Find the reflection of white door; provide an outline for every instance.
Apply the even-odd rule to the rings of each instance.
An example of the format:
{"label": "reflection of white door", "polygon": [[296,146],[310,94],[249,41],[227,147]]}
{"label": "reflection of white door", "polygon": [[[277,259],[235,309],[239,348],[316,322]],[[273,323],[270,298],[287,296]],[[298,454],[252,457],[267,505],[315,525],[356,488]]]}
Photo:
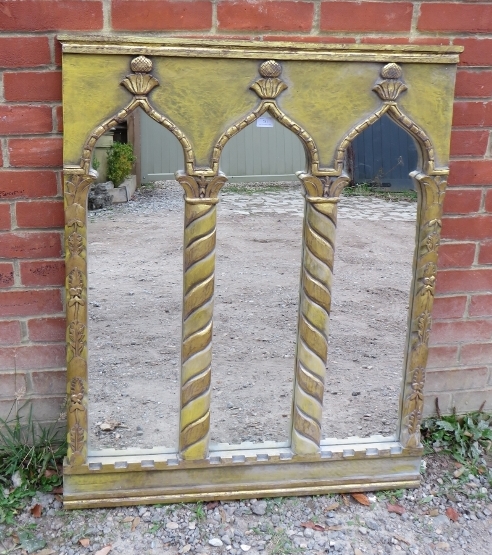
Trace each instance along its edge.
{"label": "reflection of white door", "polygon": [[[295,172],[305,170],[305,156],[303,147],[299,138],[268,115],[264,115],[256,122],[248,126],[226,144],[221,157],[221,170],[229,177],[231,182],[243,182],[264,180],[273,181],[291,181],[296,180]],[[143,183],[174,178],[174,173],[179,169],[184,169],[184,161],[181,146],[172,134],[148,116],[142,112],[141,123],[141,174]]]}

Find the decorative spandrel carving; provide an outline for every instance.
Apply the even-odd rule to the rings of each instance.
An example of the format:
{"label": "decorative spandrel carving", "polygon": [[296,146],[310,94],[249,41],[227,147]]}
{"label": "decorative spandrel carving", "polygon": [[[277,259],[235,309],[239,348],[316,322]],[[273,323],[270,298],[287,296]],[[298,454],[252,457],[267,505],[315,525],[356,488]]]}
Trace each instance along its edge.
{"label": "decorative spandrel carving", "polygon": [[262,79],[257,80],[250,88],[256,92],[261,99],[274,99],[283,91],[288,88],[287,84],[280,79],[282,68],[280,64],[273,60],[269,60],[260,64],[259,72],[262,77]]}
{"label": "decorative spandrel carving", "polygon": [[131,61],[131,68],[134,73],[126,76],[124,80],[121,83],[127,90],[136,96],[146,96],[151,90],[159,85],[158,80],[149,73],[152,71],[152,61],[144,56],[138,56]]}
{"label": "decorative spandrel carving", "polygon": [[381,71],[381,76],[383,80],[376,84],[373,89],[380,97],[383,101],[396,101],[400,93],[407,90],[407,86],[401,81],[402,73],[403,73],[401,67],[395,63],[391,63],[384,66]]}

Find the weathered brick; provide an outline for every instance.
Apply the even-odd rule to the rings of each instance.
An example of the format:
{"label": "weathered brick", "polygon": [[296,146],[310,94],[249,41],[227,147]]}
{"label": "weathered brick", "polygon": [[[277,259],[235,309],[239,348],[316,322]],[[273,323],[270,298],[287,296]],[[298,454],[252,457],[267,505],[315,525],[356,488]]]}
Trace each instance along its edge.
{"label": "weathered brick", "polygon": [[261,31],[287,31],[306,32],[311,30],[314,11],[314,6],[310,3],[290,1],[272,1],[254,3],[244,0],[219,2],[217,9],[218,29]]}
{"label": "weathered brick", "polygon": [[3,77],[4,87],[4,96],[7,101],[60,101],[62,93],[61,80],[61,72],[57,71],[41,72],[28,72],[24,71],[15,73],[5,72]]}
{"label": "weathered brick", "polygon": [[492,279],[492,269],[475,269],[473,270],[443,270],[438,273],[436,292],[441,293],[487,291],[491,289]]}
{"label": "weathered brick", "polygon": [[21,1],[7,0],[2,3],[2,17],[0,17],[0,31],[48,31],[71,30],[98,30],[103,28],[102,1],[82,0],[65,0],[61,1],[55,0],[25,0]]}
{"label": "weathered brick", "polygon": [[65,265],[63,260],[53,260],[49,261],[37,261],[21,262],[20,269],[22,284],[28,286],[41,286],[56,285],[63,286],[65,279]]}
{"label": "weathered brick", "polygon": [[479,368],[471,368],[455,370],[445,370],[431,371],[427,372],[425,388],[427,392],[433,392],[448,391],[464,389],[473,389],[487,386],[489,377],[489,370],[485,367]]}
{"label": "weathered brick", "polygon": [[492,96],[492,71],[480,70],[482,71],[476,71],[460,70],[457,74],[455,93],[455,97],[488,97]]}
{"label": "weathered brick", "polygon": [[51,63],[51,56],[49,46],[48,38],[44,36],[24,36],[20,37],[8,37],[0,38],[0,67],[7,68],[36,67],[46,65]]}
{"label": "weathered brick", "polygon": [[492,343],[472,343],[470,344],[466,344],[461,347],[461,353],[460,360],[463,365],[470,365],[483,364],[490,365],[492,360]]}
{"label": "weathered brick", "polygon": [[444,414],[449,414],[452,410],[452,395],[448,393],[439,392],[438,394],[435,393],[424,396],[424,405],[423,418],[433,417],[436,416],[436,399],[437,399],[439,407],[440,412]]}
{"label": "weathered brick", "polygon": [[36,345],[12,347],[4,347],[0,348],[0,358],[3,362],[4,366],[1,367],[5,370],[17,370],[48,369],[61,368],[65,366],[66,358],[66,350],[65,345],[52,344],[50,345]]}
{"label": "weathered brick", "polygon": [[20,228],[36,228],[59,227],[63,227],[64,223],[64,218],[63,201],[58,200],[52,201],[33,201],[29,202],[19,201],[16,204],[16,213],[17,223]]}
{"label": "weathered brick", "polygon": [[470,243],[443,243],[439,248],[439,252],[438,265],[439,269],[463,267],[470,267],[474,260],[476,247],[476,243],[468,242]]}
{"label": "weathered brick", "polygon": [[451,346],[429,346],[429,353],[428,357],[427,368],[447,368],[454,367],[458,366],[458,348],[455,344]]}
{"label": "weathered brick", "polygon": [[[27,397],[20,399],[18,403],[14,404],[11,400],[0,401],[0,418],[5,419],[11,418],[15,415],[15,410],[18,406],[18,413],[21,418],[26,418],[30,415],[33,421],[35,421],[39,424],[50,422],[55,422],[59,419],[62,408],[66,401],[66,396],[59,392],[58,396],[35,397],[31,399]],[[60,427],[60,437],[63,437],[65,425],[61,422]]]}
{"label": "weathered brick", "polygon": [[44,133],[48,133],[52,131],[52,109],[48,106],[31,106],[17,105],[13,106],[5,105],[0,105],[0,135],[33,134]]}
{"label": "weathered brick", "polygon": [[478,101],[455,101],[453,108],[453,126],[458,127],[481,127],[492,126],[492,102]]}
{"label": "weathered brick", "polygon": [[446,319],[459,318],[463,317],[465,310],[467,298],[466,296],[454,296],[450,297],[437,297],[434,302],[432,313],[433,318],[439,318]]}
{"label": "weathered brick", "polygon": [[492,236],[492,214],[488,215],[459,216],[453,217],[443,217],[442,222],[442,236],[448,239],[463,240],[478,240],[487,238]]}
{"label": "weathered brick", "polygon": [[449,185],[453,186],[456,185],[492,185],[492,160],[467,160],[465,161],[452,161],[450,164],[450,168]]}
{"label": "weathered brick", "polygon": [[210,1],[199,0],[191,2],[187,1],[147,0],[143,2],[138,0],[112,0],[111,14],[113,30],[140,30],[147,31],[156,30],[160,31],[169,30],[209,30],[212,25],[212,5]]}
{"label": "weathered brick", "polygon": [[384,32],[410,31],[413,9],[413,5],[409,2],[363,2],[322,2],[321,9],[320,30],[325,31],[350,31],[365,32],[369,31]]}
{"label": "weathered brick", "polygon": [[485,202],[485,210],[488,212],[492,212],[492,188],[486,191]]}
{"label": "weathered brick", "polygon": [[5,288],[10,287],[14,285],[14,271],[12,263],[4,262],[6,263],[0,263],[0,288]]}
{"label": "weathered brick", "polygon": [[462,37],[454,39],[453,44],[461,46],[464,46],[464,51],[460,55],[460,65],[467,66],[492,66],[492,39],[486,38],[483,39],[475,37],[461,38]]}
{"label": "weathered brick", "polygon": [[29,339],[34,342],[60,342],[65,340],[66,330],[66,322],[65,318],[59,317],[57,318],[49,318],[31,319],[27,321]]}
{"label": "weathered brick", "polygon": [[25,316],[32,316],[44,314],[56,314],[61,312],[63,308],[62,301],[62,294],[60,289],[51,289],[47,290],[27,290],[5,291],[0,291],[0,317]]}
{"label": "weathered brick", "polygon": [[48,371],[37,372],[33,372],[30,374],[32,385],[32,391],[37,395],[43,395],[55,393],[60,393],[64,391],[66,387],[66,370],[46,370]]}
{"label": "weathered brick", "polygon": [[483,240],[479,245],[478,264],[492,264],[492,240]]}
{"label": "weathered brick", "polygon": [[20,323],[17,319],[12,321],[0,321],[0,345],[14,345],[21,342],[21,332]]}
{"label": "weathered brick", "polygon": [[0,258],[26,258],[30,259],[41,258],[55,258],[61,256],[62,252],[61,237],[61,233],[53,232],[32,232],[30,233],[4,233],[0,234]]}
{"label": "weathered brick", "polygon": [[482,189],[474,189],[468,188],[464,190],[460,190],[449,188],[446,192],[443,209],[444,214],[467,214],[479,211],[482,197]]}
{"label": "weathered brick", "polygon": [[17,372],[7,373],[2,372],[2,374],[0,374],[0,378],[2,387],[0,389],[0,397],[6,397],[13,398],[20,394],[25,394],[27,385],[26,382],[26,377],[24,373]]}
{"label": "weathered brick", "polygon": [[56,116],[57,124],[56,128],[57,132],[62,133],[63,131],[63,107],[61,106],[57,106],[56,109]]}
{"label": "weathered brick", "polygon": [[1,186],[0,193],[0,199],[34,198],[55,196],[57,193],[57,186],[56,175],[54,171],[13,170],[15,171],[5,170],[0,173]]}
{"label": "weathered brick", "polygon": [[488,4],[465,4],[457,3],[443,2],[441,3],[422,3],[420,10],[420,15],[417,25],[418,30],[423,31],[445,31],[449,32],[453,31],[473,33],[488,32],[492,29],[492,5]]}
{"label": "weathered brick", "polygon": [[14,167],[53,167],[62,165],[62,139],[56,138],[38,138],[22,139],[9,139],[8,146],[10,161],[10,165]]}
{"label": "weathered brick", "polygon": [[[11,228],[11,224],[10,205],[6,203],[0,203],[0,230],[4,231],[6,230],[10,230]],[[0,172],[0,178],[2,174]]]}
{"label": "weathered brick", "polygon": [[431,335],[433,345],[457,343],[461,342],[465,343],[485,341],[490,341],[492,338],[492,319],[477,320],[445,322],[438,321],[433,323]]}
{"label": "weathered brick", "polygon": [[469,314],[471,317],[482,316],[492,316],[492,294],[487,294],[485,295],[473,295],[471,298],[469,308]]}
{"label": "weathered brick", "polygon": [[450,152],[452,156],[484,156],[486,152],[488,144],[490,132],[483,130],[453,130],[451,137],[451,145]]}
{"label": "weathered brick", "polygon": [[458,391],[453,393],[453,408],[457,414],[464,414],[470,412],[479,410],[481,408],[487,412],[490,412],[492,405],[492,388],[485,388],[480,390],[464,391]]}

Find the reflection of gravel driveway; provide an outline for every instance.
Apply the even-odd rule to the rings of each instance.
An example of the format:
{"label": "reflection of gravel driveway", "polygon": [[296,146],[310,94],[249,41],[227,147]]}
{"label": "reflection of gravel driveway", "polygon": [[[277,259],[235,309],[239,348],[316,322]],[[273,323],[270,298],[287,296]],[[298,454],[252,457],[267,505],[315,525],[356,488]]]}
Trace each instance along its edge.
{"label": "reflection of gravel driveway", "polygon": [[[183,203],[181,187],[174,181],[140,189],[134,201],[89,216],[89,310],[91,446],[122,448],[126,446],[176,445],[179,404],[179,377]],[[211,428],[212,442],[287,440],[290,411],[296,328],[303,202],[299,186],[264,187],[238,194],[239,186],[224,189],[218,211]],[[324,437],[380,434],[389,435],[395,430],[414,234],[415,203],[386,201],[370,197],[348,197],[340,201],[328,366],[325,392]],[[99,424],[109,421],[123,423],[112,432],[101,432]]]}

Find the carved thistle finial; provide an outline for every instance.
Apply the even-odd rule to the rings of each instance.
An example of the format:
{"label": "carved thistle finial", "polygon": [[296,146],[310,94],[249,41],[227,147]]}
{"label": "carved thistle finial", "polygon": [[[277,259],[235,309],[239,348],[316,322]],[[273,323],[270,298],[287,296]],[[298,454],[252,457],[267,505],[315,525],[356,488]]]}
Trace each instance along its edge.
{"label": "carved thistle finial", "polygon": [[383,80],[375,85],[372,90],[376,92],[383,101],[394,102],[402,91],[407,90],[407,86],[399,79],[402,77],[402,69],[397,63],[389,63],[383,67],[380,74]]}
{"label": "carved thistle finial", "polygon": [[260,65],[259,72],[262,77],[262,79],[257,80],[250,88],[256,92],[261,99],[274,99],[284,90],[288,87],[279,77],[281,75],[282,69],[281,65],[277,62],[273,60],[269,60],[264,62]]}
{"label": "carved thistle finial", "polygon": [[120,84],[124,86],[128,91],[137,96],[145,96],[154,88],[159,85],[158,79],[149,74],[152,70],[153,65],[151,60],[144,56],[138,56],[132,60],[130,66],[134,74],[127,75],[123,81]]}

